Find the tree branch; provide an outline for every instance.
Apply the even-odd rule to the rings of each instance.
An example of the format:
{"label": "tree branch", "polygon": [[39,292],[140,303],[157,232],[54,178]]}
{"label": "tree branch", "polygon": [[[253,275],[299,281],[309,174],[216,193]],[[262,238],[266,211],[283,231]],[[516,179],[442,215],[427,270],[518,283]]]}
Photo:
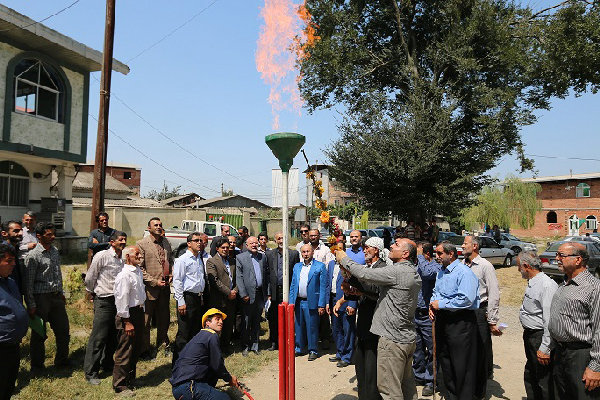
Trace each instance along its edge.
{"label": "tree branch", "polygon": [[401,45],[405,53],[409,67],[414,75],[415,79],[419,77],[419,73],[417,69],[413,58],[409,50],[408,45],[404,36],[402,21],[402,16],[396,0],[391,0],[394,8],[395,15],[398,33]]}

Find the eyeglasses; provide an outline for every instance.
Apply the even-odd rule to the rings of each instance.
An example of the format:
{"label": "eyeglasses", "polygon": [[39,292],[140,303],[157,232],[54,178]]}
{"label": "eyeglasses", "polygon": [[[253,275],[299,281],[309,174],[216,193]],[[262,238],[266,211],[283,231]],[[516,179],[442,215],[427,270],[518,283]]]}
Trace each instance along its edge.
{"label": "eyeglasses", "polygon": [[307,233],[310,231],[308,230],[300,230],[301,233]]}
{"label": "eyeglasses", "polygon": [[557,251],[556,257],[559,258],[575,257],[579,257],[579,255],[573,254],[565,254],[558,252]]}
{"label": "eyeglasses", "polygon": [[198,239],[200,238],[196,239],[193,239],[190,241],[195,242],[199,242],[203,239]]}

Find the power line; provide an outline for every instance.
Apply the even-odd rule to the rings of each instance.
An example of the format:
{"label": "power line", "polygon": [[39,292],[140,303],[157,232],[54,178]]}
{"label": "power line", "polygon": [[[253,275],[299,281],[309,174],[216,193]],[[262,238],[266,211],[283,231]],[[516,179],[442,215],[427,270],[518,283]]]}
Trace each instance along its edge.
{"label": "power line", "polygon": [[128,64],[132,61],[159,44],[165,40],[176,32],[181,29],[188,24],[197,17],[209,9],[213,5],[219,0],[214,0],[207,6],[191,17],[182,24],[177,27],[165,35],[157,41],[144,49],[136,55],[125,62]]}
{"label": "power line", "polygon": [[[221,190],[216,190],[204,185],[199,184],[189,179],[170,169],[149,156],[141,151],[115,132],[115,131],[109,128],[110,133],[111,133],[120,140],[145,158],[151,161],[157,165],[161,167],[167,171],[177,176],[182,179],[191,183],[197,187],[202,187],[209,190],[213,192],[221,193]],[[97,118],[91,114],[88,115],[93,118],[97,122],[99,122]]]}
{"label": "power line", "polygon": [[555,159],[575,160],[582,161],[593,161],[600,162],[600,159],[590,158],[569,157],[558,156],[554,156],[538,155],[525,153],[526,156],[542,158]]}
{"label": "power line", "polygon": [[[227,171],[222,169],[211,163],[203,159],[193,152],[179,144],[177,141],[173,139],[151,123],[129,105],[117,95],[111,91],[110,96],[113,97],[131,112],[135,115],[151,128],[158,133],[167,140],[176,146],[181,150],[185,152],[207,165],[233,178],[256,186],[263,187],[270,187],[237,176]],[[99,82],[98,78],[92,75],[97,82]]]}
{"label": "power line", "polygon": [[35,21],[29,24],[22,26],[15,26],[15,27],[3,30],[0,30],[0,32],[5,32],[10,31],[16,29],[23,29],[43,22],[57,15],[58,15],[74,6],[75,5],[81,1],[79,0],[74,1],[74,2],[60,10],[38,21]]}

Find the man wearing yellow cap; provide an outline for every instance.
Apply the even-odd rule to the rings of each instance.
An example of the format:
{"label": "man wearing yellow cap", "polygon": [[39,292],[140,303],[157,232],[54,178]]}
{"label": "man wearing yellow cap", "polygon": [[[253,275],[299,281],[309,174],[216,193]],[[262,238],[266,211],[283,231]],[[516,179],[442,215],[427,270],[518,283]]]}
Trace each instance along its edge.
{"label": "man wearing yellow cap", "polygon": [[230,398],[227,394],[214,388],[220,378],[232,386],[239,387],[238,380],[227,371],[219,344],[219,336],[223,327],[223,320],[227,318],[226,314],[215,308],[211,308],[202,316],[202,323],[203,329],[190,340],[179,354],[179,357],[175,363],[170,381],[174,398],[180,400],[194,400],[198,399],[217,400],[229,400]]}

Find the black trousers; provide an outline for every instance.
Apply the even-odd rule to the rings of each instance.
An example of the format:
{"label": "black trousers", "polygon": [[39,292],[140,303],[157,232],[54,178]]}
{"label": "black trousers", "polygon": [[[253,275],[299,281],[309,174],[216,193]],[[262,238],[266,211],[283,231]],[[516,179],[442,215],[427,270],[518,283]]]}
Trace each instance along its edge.
{"label": "black trousers", "polygon": [[487,380],[493,373],[493,355],[491,333],[488,321],[487,320],[487,307],[485,306],[475,310],[477,322],[478,335],[477,368],[476,398],[484,398],[487,390]]}
{"label": "black trousers", "polygon": [[378,337],[373,335],[363,339],[357,338],[353,359],[357,379],[358,395],[360,400],[382,400],[377,387],[377,357]]}
{"label": "black trousers", "polygon": [[555,397],[558,399],[596,399],[600,398],[600,389],[596,389],[590,392],[585,389],[585,385],[582,379],[583,374],[590,360],[590,354],[591,346],[584,343],[568,343],[566,344],[558,344],[553,351],[552,355],[553,363],[553,367],[552,374],[554,383]]}
{"label": "black trousers", "polygon": [[543,329],[533,330],[525,328],[523,334],[523,339],[526,358],[526,362],[524,372],[524,383],[528,400],[549,400],[554,399],[552,376],[552,364],[545,366],[539,363],[537,357],[537,352],[542,341]]}
{"label": "black trousers", "polygon": [[440,365],[443,373],[444,383],[451,397],[460,400],[472,400],[475,394],[477,379],[477,338],[478,334],[476,317],[474,310],[462,310],[456,311],[438,310],[436,317],[435,325],[436,333],[436,342]]}
{"label": "black trousers", "polygon": [[0,400],[6,400],[10,399],[14,391],[19,369],[20,359],[20,351],[19,344],[0,343],[0,354],[2,354],[2,362],[0,362]]}
{"label": "black trousers", "polygon": [[186,307],[186,311],[185,315],[181,315],[177,310],[177,317],[178,329],[175,340],[173,351],[173,363],[177,360],[179,352],[181,352],[185,346],[202,328],[201,320],[203,315],[203,297],[191,292],[184,292],[183,295]]}
{"label": "black trousers", "polygon": [[267,316],[269,327],[269,341],[273,344],[278,345],[278,306],[282,303],[283,291],[283,287],[278,285],[277,290],[277,299],[271,297],[271,304],[267,312]]}
{"label": "black trousers", "polygon": [[117,340],[117,332],[115,324],[116,310],[114,296],[110,296],[101,298],[97,296],[94,300],[94,315],[92,331],[89,338],[84,359],[84,371],[86,378],[97,378],[101,367],[106,371],[112,371],[114,366],[113,357],[116,348]]}
{"label": "black trousers", "polygon": [[[54,364],[58,366],[65,364],[68,360],[70,336],[69,331],[69,322],[65,304],[61,293],[45,293],[41,294],[34,294],[36,305],[36,313],[44,322],[49,322],[50,326],[54,333],[56,342],[56,352],[54,360]],[[45,341],[47,337],[42,337],[36,332],[32,330],[30,342],[30,348],[31,366],[38,367],[44,366],[45,354]]]}
{"label": "black trousers", "polygon": [[255,299],[253,303],[243,303],[242,310],[243,314],[242,337],[242,343],[245,348],[252,351],[258,351],[259,347],[260,325],[262,313],[264,306],[264,296],[261,288],[257,288],[255,292]]}
{"label": "black trousers", "polygon": [[117,316],[114,322],[118,331],[118,343],[114,358],[113,381],[113,388],[116,392],[120,392],[128,388],[131,388],[136,377],[136,367],[139,356],[142,351],[144,337],[142,334],[144,330],[145,322],[144,310],[138,306],[129,309],[129,321],[134,325],[134,336],[128,336],[125,332],[125,323],[121,317]]}

